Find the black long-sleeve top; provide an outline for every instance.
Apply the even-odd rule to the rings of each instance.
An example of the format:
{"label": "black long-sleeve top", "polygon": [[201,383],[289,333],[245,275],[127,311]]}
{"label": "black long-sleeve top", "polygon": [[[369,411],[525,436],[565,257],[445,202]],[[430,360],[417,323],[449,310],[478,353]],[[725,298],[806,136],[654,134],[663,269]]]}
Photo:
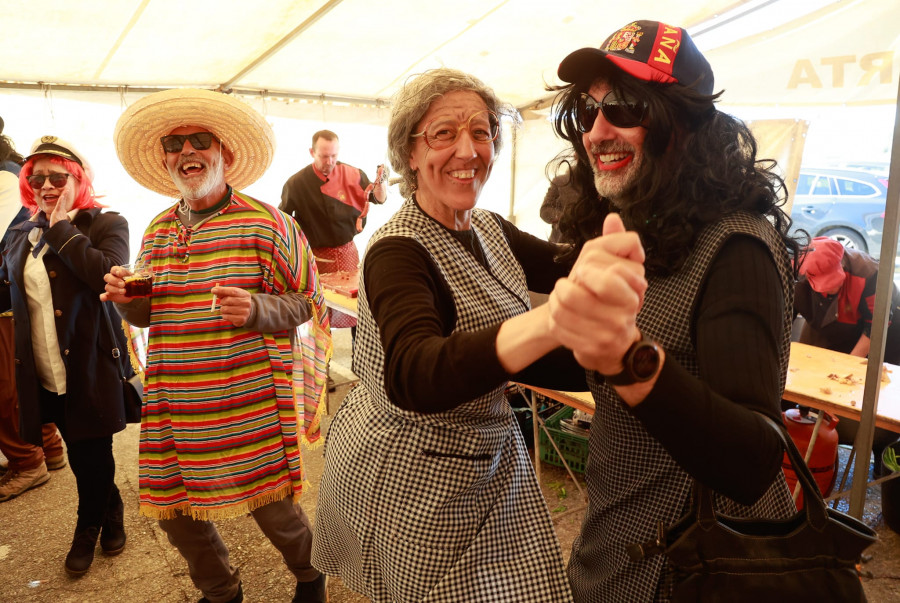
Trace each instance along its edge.
{"label": "black long-sleeve top", "polygon": [[727,240],[711,265],[694,312],[695,339],[700,377],[695,378],[668,357],[651,393],[631,411],[685,470],[710,488],[744,504],[753,504],[768,488],[782,466],[782,446],[774,431],[750,409],[762,412],[780,422],[781,379],[780,346],[783,338],[785,301],[778,272],[767,248],[758,239],[736,234]]}
{"label": "black long-sleeve top", "polygon": [[[571,352],[560,349],[515,375],[510,375],[503,369],[497,356],[495,343],[500,324],[474,332],[454,332],[456,313],[450,289],[425,249],[413,240],[405,237],[387,237],[370,246],[363,263],[363,277],[368,301],[373,317],[378,325],[385,354],[385,387],[389,397],[398,407],[424,413],[441,412],[484,394],[503,382],[511,380],[557,389],[586,390],[584,370],[576,364]],[[501,218],[501,224],[513,253],[523,268],[529,290],[539,293],[549,293],[558,278],[566,275],[571,267],[558,264],[553,259],[558,247],[519,230]],[[451,232],[478,257],[479,250],[471,231]]]}

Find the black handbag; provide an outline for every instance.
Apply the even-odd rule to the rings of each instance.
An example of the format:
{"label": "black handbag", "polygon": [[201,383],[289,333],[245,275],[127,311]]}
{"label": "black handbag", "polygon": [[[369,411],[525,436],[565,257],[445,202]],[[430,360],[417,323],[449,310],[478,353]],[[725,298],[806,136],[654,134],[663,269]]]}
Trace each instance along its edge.
{"label": "black handbag", "polygon": [[636,560],[653,553],[665,553],[673,578],[672,602],[741,602],[866,601],[857,568],[863,551],[877,540],[876,533],[859,520],[827,507],[804,460],[783,426],[764,415],[760,414],[775,430],[789,456],[803,490],[803,509],[791,517],[783,519],[735,518],[715,512],[712,491],[694,480],[692,509],[669,529],[661,526],[656,542],[649,545],[632,545],[628,553]]}
{"label": "black handbag", "polygon": [[112,355],[116,359],[123,388],[123,398],[125,410],[126,423],[140,423],[143,403],[143,382],[140,374],[134,373],[131,377],[127,377],[123,364],[122,354],[116,343],[117,341],[115,337],[111,319],[107,307],[105,303],[101,303],[113,345]]}

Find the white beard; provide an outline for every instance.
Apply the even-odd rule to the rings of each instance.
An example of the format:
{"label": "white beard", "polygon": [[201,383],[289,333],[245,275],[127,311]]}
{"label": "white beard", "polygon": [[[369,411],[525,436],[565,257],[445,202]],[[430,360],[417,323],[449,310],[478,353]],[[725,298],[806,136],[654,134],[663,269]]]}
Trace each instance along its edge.
{"label": "white beard", "polygon": [[[224,179],[224,167],[221,150],[209,164],[198,158],[183,158],[174,169],[168,169],[174,183],[186,201],[202,199],[212,192]],[[188,161],[195,161],[203,164],[205,169],[203,179],[184,180],[180,169],[181,165]]]}

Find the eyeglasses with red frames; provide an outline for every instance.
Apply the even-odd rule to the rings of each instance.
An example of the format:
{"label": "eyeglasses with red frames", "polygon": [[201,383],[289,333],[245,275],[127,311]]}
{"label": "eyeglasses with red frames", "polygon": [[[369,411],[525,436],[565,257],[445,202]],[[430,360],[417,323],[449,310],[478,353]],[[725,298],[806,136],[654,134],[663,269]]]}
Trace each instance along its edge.
{"label": "eyeglasses with red frames", "polygon": [[28,176],[26,179],[30,186],[34,189],[41,189],[48,178],[51,186],[55,188],[61,188],[65,187],[69,177],[76,177],[69,173],[60,172],[43,175],[36,174]]}
{"label": "eyeglasses with red frames", "polygon": [[441,150],[452,146],[456,141],[460,133],[464,129],[468,131],[474,142],[483,143],[494,141],[499,136],[500,122],[499,117],[489,109],[472,114],[464,123],[460,123],[455,117],[448,115],[437,116],[426,124],[422,132],[411,134],[412,138],[422,137],[428,147],[434,150]]}
{"label": "eyeglasses with red frames", "polygon": [[211,132],[197,132],[192,134],[182,135],[175,135],[173,134],[161,137],[161,142],[165,152],[170,153],[177,153],[182,151],[185,141],[189,141],[195,150],[205,150],[209,148],[214,140],[218,142],[218,140]]}
{"label": "eyeglasses with red frames", "polygon": [[648,106],[646,101],[624,94],[619,94],[610,90],[599,103],[593,97],[586,93],[582,93],[576,102],[575,111],[576,122],[579,129],[582,133],[590,132],[598,115],[602,112],[605,118],[611,125],[621,128],[631,128],[641,126],[645,119]]}

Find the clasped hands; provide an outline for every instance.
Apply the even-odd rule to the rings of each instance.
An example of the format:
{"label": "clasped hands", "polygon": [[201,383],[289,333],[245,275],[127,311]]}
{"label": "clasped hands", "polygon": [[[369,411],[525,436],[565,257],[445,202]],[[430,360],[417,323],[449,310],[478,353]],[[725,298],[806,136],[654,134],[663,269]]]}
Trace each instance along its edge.
{"label": "clasped hands", "polygon": [[572,350],[577,361],[586,368],[607,375],[618,374],[622,369],[622,359],[629,346],[640,337],[636,324],[636,316],[641,307],[647,286],[644,274],[644,251],[636,232],[626,230],[619,214],[609,214],[603,223],[603,235],[587,242],[582,249],[568,277],[558,280],[549,298],[550,331],[560,344]]}

